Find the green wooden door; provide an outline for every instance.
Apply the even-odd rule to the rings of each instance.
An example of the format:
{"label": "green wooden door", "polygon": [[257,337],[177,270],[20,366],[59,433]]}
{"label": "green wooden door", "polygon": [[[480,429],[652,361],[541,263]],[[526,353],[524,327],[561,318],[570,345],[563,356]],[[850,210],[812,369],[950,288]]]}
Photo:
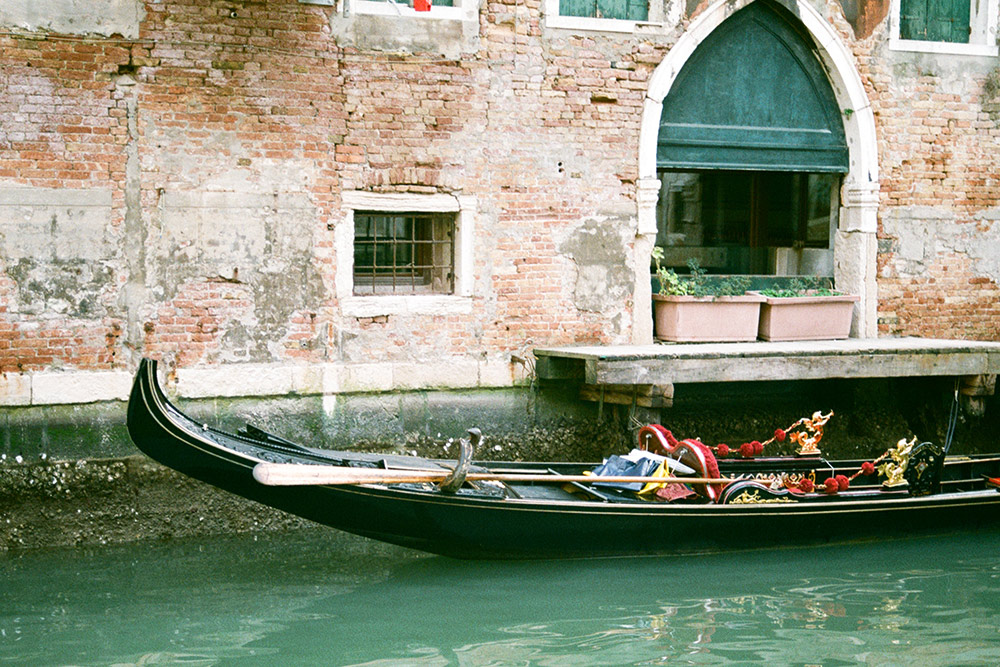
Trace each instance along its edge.
{"label": "green wooden door", "polygon": [[663,104],[657,154],[658,167],[674,169],[720,169],[846,173],[848,169],[848,153],[841,111],[811,39],[796,18],[779,6],[759,0],[731,16],[705,39],[681,70]]}

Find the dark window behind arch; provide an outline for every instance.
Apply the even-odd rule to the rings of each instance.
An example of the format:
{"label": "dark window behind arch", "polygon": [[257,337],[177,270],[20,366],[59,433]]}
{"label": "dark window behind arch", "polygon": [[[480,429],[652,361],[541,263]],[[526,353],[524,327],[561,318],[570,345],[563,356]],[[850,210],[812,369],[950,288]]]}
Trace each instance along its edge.
{"label": "dark window behind arch", "polygon": [[657,214],[658,230],[656,244],[664,248],[664,265],[682,269],[692,257],[711,274],[816,275],[827,277],[833,276],[832,235],[837,222],[839,174],[761,171],[720,171],[660,171],[661,190]]}

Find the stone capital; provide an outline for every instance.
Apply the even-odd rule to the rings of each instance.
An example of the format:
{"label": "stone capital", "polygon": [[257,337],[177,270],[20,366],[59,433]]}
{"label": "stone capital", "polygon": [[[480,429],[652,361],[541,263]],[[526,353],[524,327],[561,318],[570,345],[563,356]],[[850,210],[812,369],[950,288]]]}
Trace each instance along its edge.
{"label": "stone capital", "polygon": [[656,206],[658,201],[661,183],[658,178],[640,178],[636,184],[637,212],[637,235],[655,235],[657,231],[656,218]]}
{"label": "stone capital", "polygon": [[850,232],[877,233],[877,213],[880,200],[880,192],[878,182],[860,184],[848,181],[841,187],[841,202],[839,228],[841,232]]}

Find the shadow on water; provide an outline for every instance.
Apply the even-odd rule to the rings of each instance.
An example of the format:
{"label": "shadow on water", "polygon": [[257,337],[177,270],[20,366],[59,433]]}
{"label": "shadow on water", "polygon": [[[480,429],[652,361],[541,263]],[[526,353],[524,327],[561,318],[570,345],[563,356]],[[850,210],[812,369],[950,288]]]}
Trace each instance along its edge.
{"label": "shadow on water", "polygon": [[987,534],[810,549],[790,549],[681,557],[534,562],[466,562],[426,556],[329,531],[310,531],[298,534],[152,545],[134,545],[91,551],[53,551],[0,557],[0,662],[28,664],[248,664],[497,665],[730,664],[997,664],[1000,652],[1000,535]]}

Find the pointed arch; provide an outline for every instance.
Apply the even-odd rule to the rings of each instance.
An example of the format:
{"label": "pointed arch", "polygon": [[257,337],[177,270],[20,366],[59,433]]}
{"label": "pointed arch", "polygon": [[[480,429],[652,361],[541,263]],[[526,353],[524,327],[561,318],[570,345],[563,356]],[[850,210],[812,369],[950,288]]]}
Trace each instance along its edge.
{"label": "pointed arch", "polygon": [[842,114],[824,69],[817,57],[811,41],[796,19],[774,2],[753,2],[726,20],[706,38],[683,66],[662,103],[657,162],[658,168],[693,169],[722,169],[846,173],[847,153]]}
{"label": "pointed arch", "polygon": [[[857,184],[878,183],[879,175],[874,117],[868,97],[850,52],[830,25],[811,5],[801,1],[782,4],[797,17],[816,44],[818,54],[830,79],[830,83],[840,108],[846,112],[844,126],[849,151],[848,180]],[[663,102],[684,65],[703,41],[730,16],[750,4],[753,0],[717,0],[694,21],[651,75],[646,96],[640,133],[639,178],[656,178],[656,147]]]}

